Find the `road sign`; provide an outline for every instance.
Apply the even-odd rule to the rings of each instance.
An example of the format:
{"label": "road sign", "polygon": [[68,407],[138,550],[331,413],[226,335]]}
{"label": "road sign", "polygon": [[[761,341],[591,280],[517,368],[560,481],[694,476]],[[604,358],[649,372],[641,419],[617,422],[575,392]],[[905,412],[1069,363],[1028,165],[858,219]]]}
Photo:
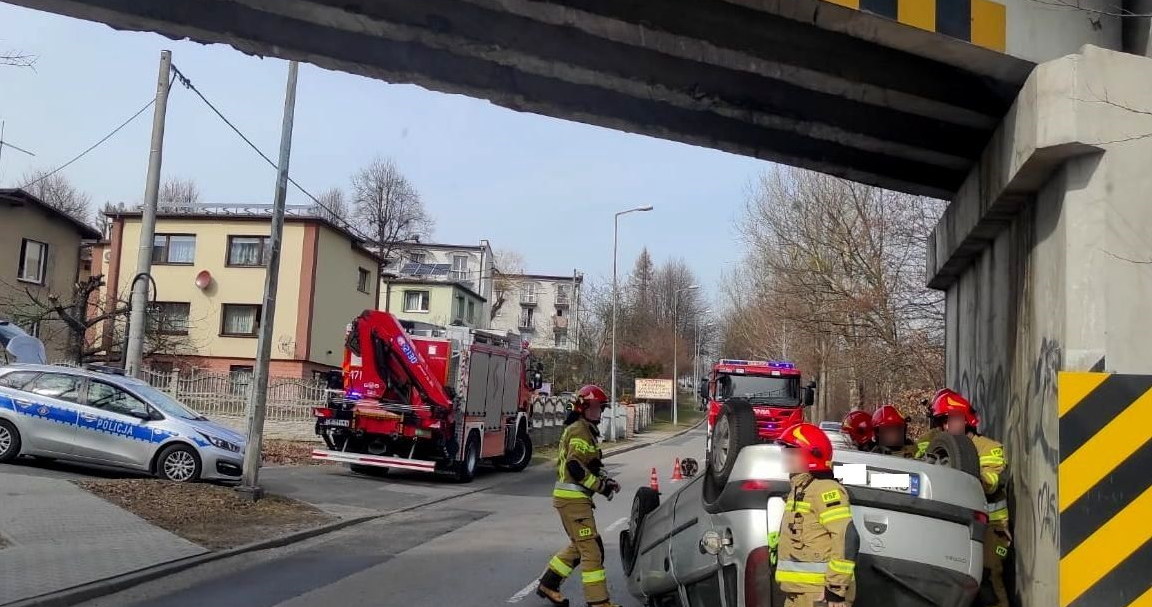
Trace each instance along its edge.
{"label": "road sign", "polygon": [[673,396],[673,381],[669,379],[645,379],[637,378],[635,381],[635,394],[637,400],[671,400]]}

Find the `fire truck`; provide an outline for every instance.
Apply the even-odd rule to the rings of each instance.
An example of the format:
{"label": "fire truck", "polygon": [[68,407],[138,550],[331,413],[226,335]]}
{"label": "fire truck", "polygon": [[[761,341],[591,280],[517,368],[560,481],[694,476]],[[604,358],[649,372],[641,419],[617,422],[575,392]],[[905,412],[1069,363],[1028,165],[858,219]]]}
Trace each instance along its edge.
{"label": "fire truck", "polygon": [[765,442],[775,440],[787,427],[804,421],[803,408],[813,405],[816,383],[811,381],[807,386],[801,386],[801,373],[792,362],[722,359],[712,367],[706,386],[701,386],[701,398],[708,399],[707,432],[706,452],[711,460],[713,430],[723,406],[750,407],[754,415],[758,437]]}
{"label": "fire truck", "polygon": [[480,463],[485,460],[505,470],[520,471],[527,467],[532,458],[532,444],[528,433],[533,393],[542,386],[541,365],[532,362],[526,347],[499,335],[465,327],[446,327],[443,337],[409,335],[393,314],[367,309],[348,326],[343,367],[329,379],[330,392],[325,406],[313,409],[316,433],[323,439],[326,448],[313,450],[313,459],[349,464],[351,471],[368,475],[385,475],[390,469],[451,473],[459,482],[471,482]]}

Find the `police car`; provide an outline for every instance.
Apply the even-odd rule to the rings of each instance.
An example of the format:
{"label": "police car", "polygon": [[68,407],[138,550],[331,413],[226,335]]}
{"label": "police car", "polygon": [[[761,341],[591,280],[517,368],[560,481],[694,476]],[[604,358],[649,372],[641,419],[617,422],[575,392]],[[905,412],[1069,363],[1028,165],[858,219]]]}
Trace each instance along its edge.
{"label": "police car", "polygon": [[179,482],[237,480],[241,474],[245,441],[243,436],[208,419],[143,381],[123,375],[118,369],[102,368],[83,369],[51,365],[16,365],[0,366],[0,463],[11,461],[22,455],[123,468],[146,472],[162,479]]}

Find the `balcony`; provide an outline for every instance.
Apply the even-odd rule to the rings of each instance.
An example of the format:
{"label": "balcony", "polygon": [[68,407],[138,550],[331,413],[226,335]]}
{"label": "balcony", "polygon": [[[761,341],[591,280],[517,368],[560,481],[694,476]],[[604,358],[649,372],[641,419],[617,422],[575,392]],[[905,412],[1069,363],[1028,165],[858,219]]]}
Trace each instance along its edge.
{"label": "balcony", "polygon": [[554,332],[559,333],[566,333],[568,330],[569,322],[569,318],[564,316],[552,316]]}
{"label": "balcony", "polygon": [[556,292],[555,305],[557,307],[568,307],[570,304],[570,300],[568,292],[566,290],[562,290]]}
{"label": "balcony", "polygon": [[539,295],[535,292],[521,292],[520,297],[520,304],[526,306],[536,306],[538,303]]}
{"label": "balcony", "polygon": [[518,322],[518,326],[519,330],[524,331],[535,331],[535,324],[534,319],[530,317],[526,317],[522,316]]}

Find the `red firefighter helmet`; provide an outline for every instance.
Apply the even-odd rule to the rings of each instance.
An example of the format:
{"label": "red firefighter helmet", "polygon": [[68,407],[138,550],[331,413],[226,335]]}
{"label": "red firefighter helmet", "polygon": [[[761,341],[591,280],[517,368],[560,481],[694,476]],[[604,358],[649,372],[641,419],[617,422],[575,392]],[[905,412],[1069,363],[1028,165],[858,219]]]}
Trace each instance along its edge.
{"label": "red firefighter helmet", "polygon": [[932,418],[936,419],[949,416],[953,414],[963,414],[968,427],[977,428],[979,425],[979,419],[969,401],[951,389],[942,389],[936,393],[931,405]]}
{"label": "red firefighter helmet", "polygon": [[874,438],[874,432],[872,418],[866,412],[859,410],[855,410],[848,413],[845,417],[842,423],[842,432],[848,435],[852,442],[859,446],[863,446],[871,442]]}
{"label": "red firefighter helmet", "polygon": [[887,404],[878,408],[874,413],[871,419],[872,426],[877,429],[881,428],[896,427],[906,427],[907,423],[906,419],[894,405]]}
{"label": "red firefighter helmet", "polygon": [[818,426],[808,423],[800,423],[790,427],[783,432],[777,442],[787,447],[798,449],[802,454],[808,472],[827,472],[831,470],[833,449],[830,439]]}
{"label": "red firefighter helmet", "polygon": [[582,412],[589,406],[595,403],[603,407],[607,403],[609,399],[603,389],[596,385],[589,384],[582,387],[577,394],[572,409],[578,412]]}

